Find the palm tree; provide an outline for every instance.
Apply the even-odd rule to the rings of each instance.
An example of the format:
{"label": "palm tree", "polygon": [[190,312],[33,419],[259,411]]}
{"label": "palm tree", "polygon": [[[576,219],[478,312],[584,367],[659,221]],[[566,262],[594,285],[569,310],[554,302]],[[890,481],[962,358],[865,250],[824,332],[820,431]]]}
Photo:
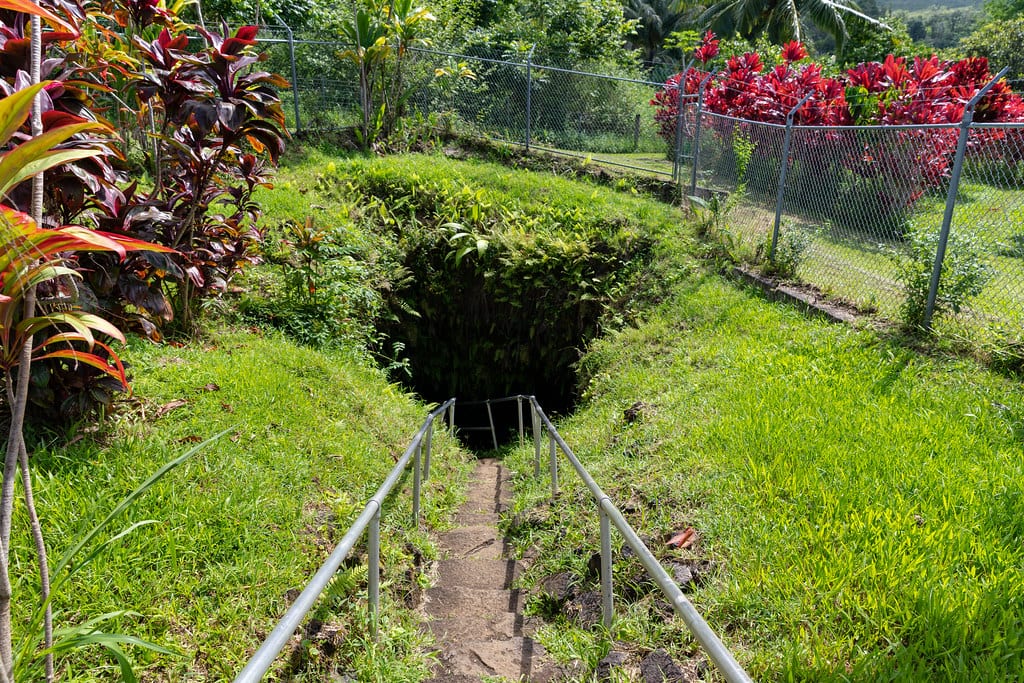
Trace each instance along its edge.
{"label": "palm tree", "polygon": [[803,22],[808,21],[835,38],[837,50],[841,52],[844,41],[848,36],[845,18],[856,17],[880,29],[891,30],[887,25],[861,12],[854,1],[838,2],[834,0],[720,0],[703,12],[700,21],[721,36],[737,34],[746,39],[753,39],[765,32],[772,42],[780,44],[791,40],[804,41]]}
{"label": "palm tree", "polygon": [[665,41],[672,33],[684,27],[692,16],[692,11],[687,11],[679,0],[626,0],[624,7],[624,18],[638,21],[633,34],[627,38],[629,48],[641,50],[643,65],[648,69],[663,61],[666,52]]}

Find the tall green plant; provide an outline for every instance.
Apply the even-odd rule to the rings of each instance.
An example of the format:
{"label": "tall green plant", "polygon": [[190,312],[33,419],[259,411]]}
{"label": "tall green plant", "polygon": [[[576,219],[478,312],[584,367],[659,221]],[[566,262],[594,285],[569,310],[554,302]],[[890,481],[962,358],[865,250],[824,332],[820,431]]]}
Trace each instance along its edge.
{"label": "tall green plant", "polygon": [[413,5],[413,0],[370,0],[368,7],[356,9],[351,19],[342,22],[341,33],[349,47],[340,53],[341,58],[351,60],[358,69],[360,81],[359,87],[362,122],[358,134],[363,148],[369,148],[380,139],[389,138],[402,114],[410,92],[405,82],[405,72],[410,48],[429,45],[429,41],[424,35],[425,28],[436,19],[426,8]]}
{"label": "tall green plant", "polygon": [[[37,291],[59,295],[78,273],[68,265],[67,253],[77,251],[113,251],[123,258],[128,249],[160,249],[137,240],[73,227],[42,229],[31,216],[0,204],[0,362],[10,420],[0,500],[0,681],[14,681],[11,618],[10,540],[16,480],[20,473],[32,533],[38,554],[42,600],[47,604],[50,592],[45,544],[34,503],[23,430],[32,362],[43,360],[90,365],[126,385],[125,370],[112,349],[96,337],[97,333],[123,341],[120,331],[104,319],[69,306],[36,305]],[[104,127],[70,116],[64,125],[57,125],[0,155],[0,194],[6,195],[13,187],[53,166],[104,154],[103,148],[95,145],[62,150],[56,146],[72,137]],[[0,147],[11,141],[28,116],[35,98],[49,83],[43,81],[0,100]],[[45,643],[48,649],[52,640],[49,610],[45,609]],[[52,676],[52,665],[47,664],[48,678]]]}
{"label": "tall green plant", "polygon": [[[970,232],[961,230],[951,233],[942,266],[933,315],[937,316],[949,313],[959,313],[969,300],[981,292],[992,276],[991,269],[983,262],[983,248],[977,236]],[[938,245],[938,233],[934,230],[925,231],[919,230],[911,233],[902,248],[894,252],[892,256],[897,266],[897,274],[906,291],[905,298],[901,308],[902,321],[906,331],[916,334],[922,331],[930,288],[934,261]]]}

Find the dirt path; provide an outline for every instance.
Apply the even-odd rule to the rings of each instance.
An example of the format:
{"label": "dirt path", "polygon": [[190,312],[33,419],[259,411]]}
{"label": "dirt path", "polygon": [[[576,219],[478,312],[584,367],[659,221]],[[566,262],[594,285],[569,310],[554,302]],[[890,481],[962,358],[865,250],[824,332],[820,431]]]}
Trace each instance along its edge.
{"label": "dirt path", "polygon": [[423,608],[430,621],[428,625],[439,646],[439,663],[429,683],[463,683],[495,680],[545,682],[553,680],[557,671],[539,643],[532,640],[533,625],[521,614],[525,596],[510,586],[521,569],[520,563],[509,558],[508,548],[498,529],[499,516],[510,498],[508,471],[496,459],[481,459],[474,472],[468,499],[458,512],[456,522],[459,526],[440,536],[439,543],[442,554],[434,587],[427,591]]}

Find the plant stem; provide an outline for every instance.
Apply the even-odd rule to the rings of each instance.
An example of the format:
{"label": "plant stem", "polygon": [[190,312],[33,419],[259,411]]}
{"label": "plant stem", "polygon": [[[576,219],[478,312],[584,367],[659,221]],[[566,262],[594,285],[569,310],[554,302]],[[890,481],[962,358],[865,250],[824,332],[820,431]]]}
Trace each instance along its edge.
{"label": "plant stem", "polygon": [[[20,450],[19,459],[27,512],[29,517],[31,529],[36,548],[40,577],[40,599],[45,606],[44,625],[44,649],[49,650],[53,644],[52,607],[49,600],[51,587],[48,564],[48,555],[41,525],[34,502],[34,498],[30,475],[28,454],[22,439],[22,446]],[[45,661],[46,677],[47,683],[54,683],[54,662],[52,653],[47,653]]]}
{"label": "plant stem", "polygon": [[[11,422],[6,453],[2,491],[0,495],[0,558],[0,667],[9,678],[13,675],[13,657],[11,611],[12,590],[9,574],[10,529],[13,510],[14,482],[17,461],[22,447],[24,418],[26,405],[32,344],[30,339],[22,349],[17,385],[15,386],[9,369],[5,374],[9,404],[11,408]],[[29,313],[29,303],[34,311],[34,295],[31,301],[26,301],[26,313]]]}

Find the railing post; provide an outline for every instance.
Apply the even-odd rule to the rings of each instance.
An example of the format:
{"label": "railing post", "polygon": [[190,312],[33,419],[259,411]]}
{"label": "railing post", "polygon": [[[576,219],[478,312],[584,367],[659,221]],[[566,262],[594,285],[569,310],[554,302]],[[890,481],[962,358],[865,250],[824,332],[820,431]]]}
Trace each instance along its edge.
{"label": "railing post", "polygon": [[423,477],[424,481],[428,480],[430,475],[431,456],[432,446],[432,436],[434,429],[434,419],[431,418],[428,425],[425,436],[426,441],[425,446],[425,453],[423,465]]}
{"label": "railing post", "polygon": [[525,114],[525,148],[528,153],[531,142],[532,95],[532,58],[535,46],[533,46],[527,54],[526,71],[526,91]]}
{"label": "railing post", "polygon": [[1008,71],[1010,67],[1004,67],[992,80],[972,97],[965,108],[960,127],[957,147],[947,195],[946,204],[936,252],[922,326],[926,331],[930,330],[935,308],[943,263],[947,246],[967,145],[975,107],[980,100]]}
{"label": "railing post", "polygon": [[420,520],[421,484],[421,466],[422,440],[417,445],[414,457],[413,468],[413,526],[418,529]]}
{"label": "railing post", "polygon": [[779,235],[786,178],[788,172],[790,147],[791,147],[792,130],[796,113],[813,94],[813,92],[804,96],[787,114],[784,139],[783,149],[780,161],[780,170],[773,230],[768,257],[769,262],[774,263],[776,249]]}
{"label": "railing post", "polygon": [[696,187],[699,164],[701,127],[703,108],[704,93],[707,85],[713,76],[710,72],[701,82],[698,89],[698,95],[697,99],[692,156],[691,180],[690,185],[690,196],[696,195]]}
{"label": "railing post", "polygon": [[448,415],[449,429],[452,435],[456,435],[455,414],[455,404],[453,403],[449,405],[448,411]]}
{"label": "railing post", "polygon": [[380,572],[379,568],[380,548],[380,521],[381,511],[379,503],[369,525],[368,536],[368,598],[370,617],[371,635],[376,642],[378,634]]}
{"label": "railing post", "polygon": [[492,437],[492,442],[495,450],[498,450],[498,443],[492,408],[490,399],[486,400],[486,405],[488,416],[490,429]]}
{"label": "railing post", "polygon": [[521,447],[524,442],[524,423],[522,407],[522,396],[517,396],[518,420],[518,425],[519,441]]}
{"label": "railing post", "polygon": [[551,490],[552,498],[556,497],[559,491],[558,470],[556,447],[556,442],[553,432],[549,432],[549,462],[551,485]]}
{"label": "railing post", "polygon": [[540,468],[541,434],[541,421],[533,399],[531,399],[532,423],[534,446],[534,476],[539,478]]}
{"label": "railing post", "polygon": [[614,613],[613,594],[611,545],[610,530],[610,519],[603,507],[604,500],[599,503],[601,546],[601,583],[603,624],[608,630],[612,627]]}

